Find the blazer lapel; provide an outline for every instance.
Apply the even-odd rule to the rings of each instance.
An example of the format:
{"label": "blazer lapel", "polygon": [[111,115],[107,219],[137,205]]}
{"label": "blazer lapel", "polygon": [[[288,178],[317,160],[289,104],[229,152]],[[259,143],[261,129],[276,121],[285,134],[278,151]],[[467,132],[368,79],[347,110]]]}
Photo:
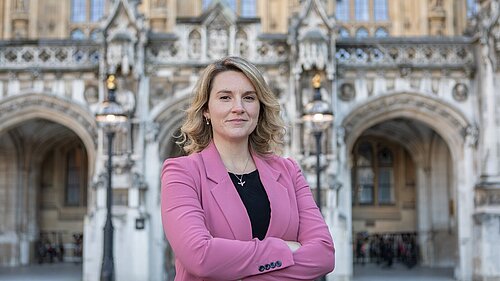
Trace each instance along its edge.
{"label": "blazer lapel", "polygon": [[278,181],[281,175],[281,172],[271,167],[265,159],[257,154],[253,154],[254,161],[259,172],[260,178],[268,196],[271,209],[271,217],[269,226],[266,237],[281,237],[287,230],[290,219],[290,202],[287,188]]}
{"label": "blazer lapel", "polygon": [[210,180],[211,193],[222,212],[236,240],[252,240],[252,235],[251,224],[244,205],[241,200],[233,184],[223,163],[219,153],[213,141],[208,147],[204,149],[201,153],[208,180]]}

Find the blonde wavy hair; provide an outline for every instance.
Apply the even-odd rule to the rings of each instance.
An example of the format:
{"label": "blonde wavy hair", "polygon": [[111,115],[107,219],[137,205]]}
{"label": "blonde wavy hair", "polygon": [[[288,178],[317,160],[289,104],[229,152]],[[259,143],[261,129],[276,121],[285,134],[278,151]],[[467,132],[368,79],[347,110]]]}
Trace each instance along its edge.
{"label": "blonde wavy hair", "polygon": [[198,81],[194,89],[192,101],[187,111],[187,115],[184,123],[181,128],[178,144],[188,154],[199,152],[209,145],[213,137],[212,126],[206,124],[204,118],[203,114],[208,107],[208,102],[214,78],[219,74],[226,71],[236,71],[244,74],[250,81],[255,88],[260,105],[259,117],[256,128],[249,136],[249,144],[255,152],[261,155],[265,155],[273,153],[281,153],[281,148],[284,142],[285,126],[280,114],[280,104],[263,77],[259,70],[252,64],[243,58],[237,57],[225,57],[207,66]]}

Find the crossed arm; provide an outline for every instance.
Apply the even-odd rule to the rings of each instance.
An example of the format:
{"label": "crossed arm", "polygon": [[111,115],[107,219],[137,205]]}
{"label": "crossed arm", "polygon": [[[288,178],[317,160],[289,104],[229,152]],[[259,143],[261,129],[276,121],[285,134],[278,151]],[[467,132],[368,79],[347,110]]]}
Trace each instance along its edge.
{"label": "crossed arm", "polygon": [[[308,186],[298,167],[295,162],[289,163],[293,169],[296,197],[299,214],[299,228],[297,244],[289,243],[278,237],[268,237],[263,240],[254,239],[249,241],[244,241],[213,237],[208,230],[205,223],[205,212],[201,205],[199,185],[195,180],[193,168],[185,161],[167,160],[164,165],[162,173],[162,181],[161,198],[163,226],[167,237],[179,261],[189,273],[202,278],[217,280],[312,280],[334,269],[334,249],[332,239],[325,223],[315,204]],[[259,266],[273,261],[280,261],[280,265],[265,271],[259,271]],[[294,251],[289,245],[301,246]]]}

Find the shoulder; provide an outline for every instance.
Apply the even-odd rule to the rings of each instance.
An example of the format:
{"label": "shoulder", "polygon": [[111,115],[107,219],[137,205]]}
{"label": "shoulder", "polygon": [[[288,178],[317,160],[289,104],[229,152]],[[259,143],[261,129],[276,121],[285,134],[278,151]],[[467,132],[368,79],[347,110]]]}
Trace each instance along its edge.
{"label": "shoulder", "polygon": [[172,158],[169,158],[164,161],[162,169],[162,178],[165,182],[174,181],[193,181],[198,182],[203,169],[203,163],[200,159],[199,153],[194,153],[190,155]]}
{"label": "shoulder", "polygon": [[300,167],[298,163],[293,159],[289,157],[283,157],[275,154],[271,154],[269,155],[261,156],[262,159],[269,165],[274,168],[278,170],[286,170],[290,172],[295,172],[300,171]]}
{"label": "shoulder", "polygon": [[203,164],[201,157],[199,153],[194,153],[187,156],[176,157],[174,158],[169,158],[164,161],[162,169],[164,173],[168,171],[169,172],[175,171],[190,174],[196,170],[199,170]]}

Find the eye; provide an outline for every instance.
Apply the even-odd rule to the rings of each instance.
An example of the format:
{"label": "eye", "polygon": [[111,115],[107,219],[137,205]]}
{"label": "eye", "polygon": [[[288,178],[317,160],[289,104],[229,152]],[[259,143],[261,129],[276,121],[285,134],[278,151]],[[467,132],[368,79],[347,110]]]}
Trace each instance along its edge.
{"label": "eye", "polygon": [[224,100],[229,100],[230,98],[231,97],[227,95],[223,95],[219,97],[219,99]]}
{"label": "eye", "polygon": [[250,101],[255,101],[257,99],[255,95],[248,95],[244,97],[245,100]]}

